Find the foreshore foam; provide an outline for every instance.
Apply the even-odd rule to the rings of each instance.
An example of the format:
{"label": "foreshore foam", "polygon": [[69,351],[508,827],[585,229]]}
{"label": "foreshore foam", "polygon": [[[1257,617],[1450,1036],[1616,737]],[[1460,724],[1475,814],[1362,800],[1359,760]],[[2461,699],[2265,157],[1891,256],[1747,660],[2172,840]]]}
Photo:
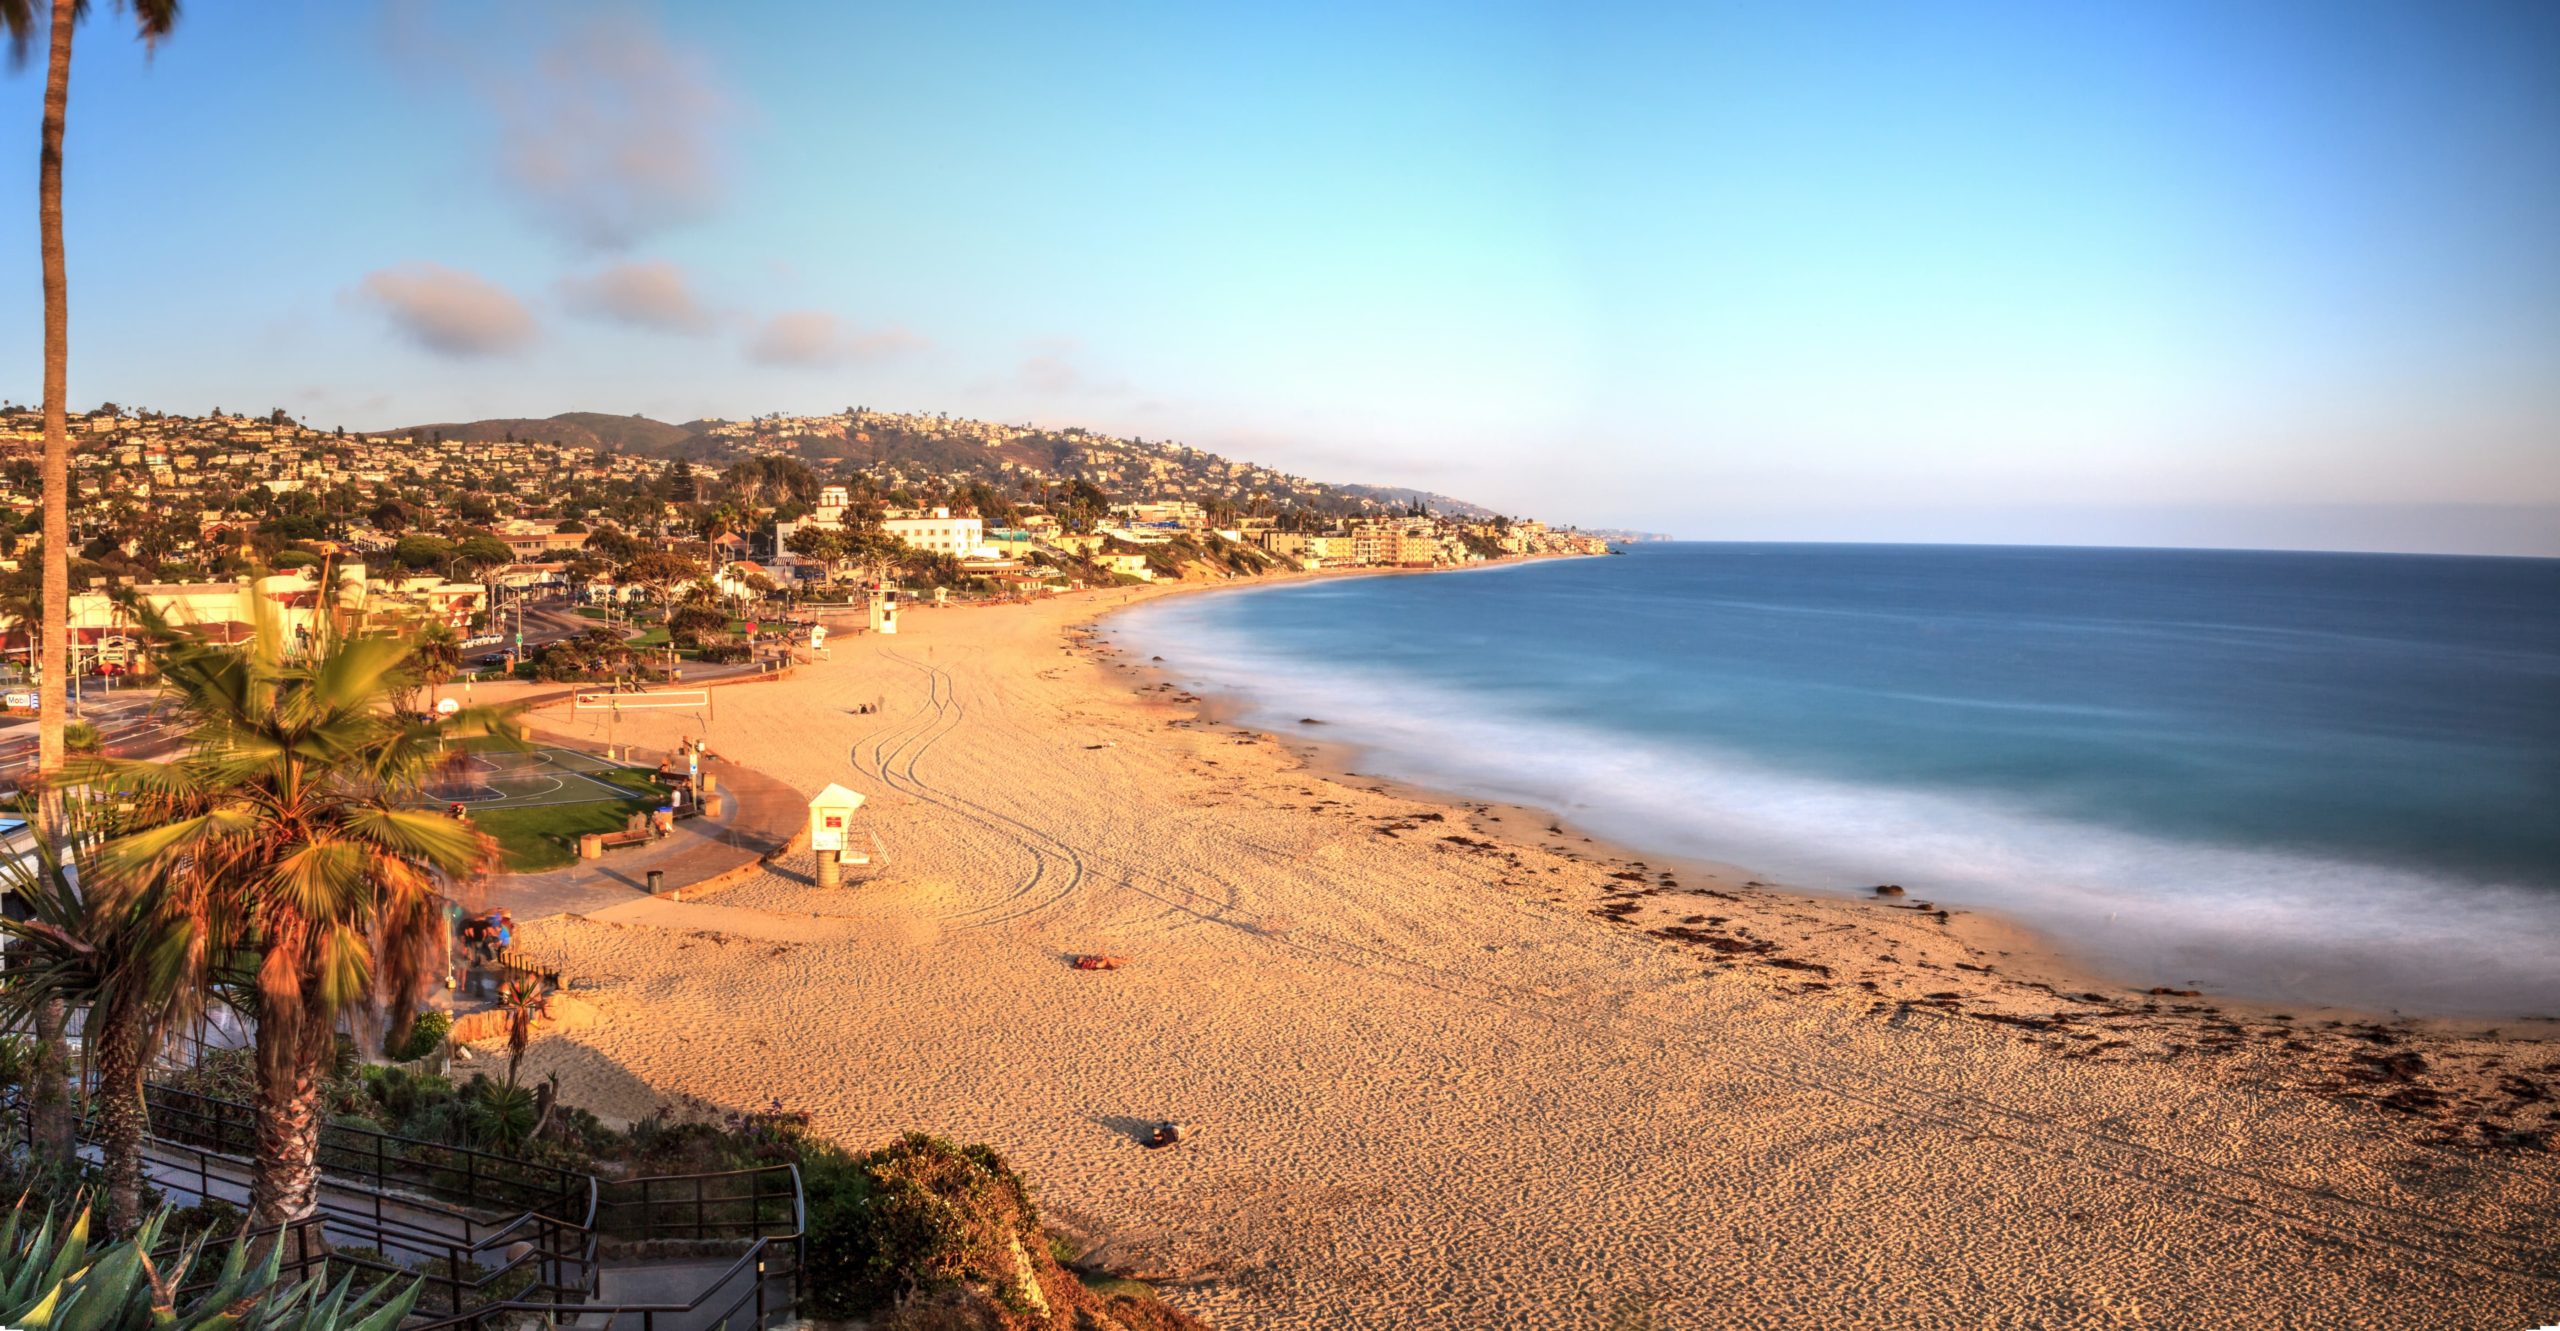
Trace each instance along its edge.
{"label": "foreshore foam", "polygon": [[1942,901],[2002,912],[2046,938],[2075,963],[2129,984],[2190,986],[2245,999],[2355,1011],[2491,1019],[2560,1015],[2560,970],[2549,965],[2548,940],[2560,936],[2560,895],[2306,854],[2197,844],[2044,815],[1979,795],[1896,789],[1813,777],[1694,745],[1649,742],[1513,712],[1494,701],[1344,662],[1316,666],[1272,650],[1188,600],[1158,602],[1108,621],[1132,650],[1187,687],[1227,700],[1238,718],[1263,729],[1354,751],[1360,770],[1436,791],[1549,809],[1608,839],[1645,853],[1747,865],[1767,878],[1822,891],[1898,883]]}

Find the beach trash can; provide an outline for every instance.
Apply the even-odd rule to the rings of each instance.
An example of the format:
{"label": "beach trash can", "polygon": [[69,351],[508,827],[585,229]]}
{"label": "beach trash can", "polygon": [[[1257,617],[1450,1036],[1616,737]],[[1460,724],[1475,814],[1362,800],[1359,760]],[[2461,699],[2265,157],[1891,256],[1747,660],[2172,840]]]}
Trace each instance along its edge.
{"label": "beach trash can", "polygon": [[647,891],[653,895],[660,894],[664,887],[664,870],[651,869],[646,872]]}
{"label": "beach trash can", "polygon": [[603,842],[603,835],[599,833],[585,833],[579,837],[579,858],[586,860],[600,859],[604,853]]}

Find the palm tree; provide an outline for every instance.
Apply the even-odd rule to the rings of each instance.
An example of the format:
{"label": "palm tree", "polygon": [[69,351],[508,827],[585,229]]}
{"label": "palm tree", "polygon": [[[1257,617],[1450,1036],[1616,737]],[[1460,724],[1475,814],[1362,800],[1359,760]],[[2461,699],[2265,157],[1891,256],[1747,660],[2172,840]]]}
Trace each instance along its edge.
{"label": "palm tree", "polygon": [[[87,0],[50,0],[46,91],[40,133],[39,220],[44,312],[41,611],[42,616],[36,828],[39,839],[59,843],[61,805],[51,779],[61,771],[65,759],[64,728],[68,718],[69,522],[70,448],[67,421],[68,310],[62,207],[62,167],[73,31],[88,9]],[[0,0],[0,27],[9,37],[13,67],[22,66],[40,18],[36,0]],[[66,1063],[59,1007],[50,1004],[39,1012],[36,1029],[40,1086],[52,1088],[57,1079],[41,1075]],[[178,18],[179,0],[130,0],[142,40],[152,47],[169,34]],[[33,1127],[41,1144],[68,1155],[72,1136],[65,1106],[40,1097]]]}
{"label": "palm tree", "polygon": [[[63,728],[68,716],[65,683],[68,671],[69,565],[69,440],[67,422],[68,308],[62,205],[63,146],[74,28],[88,10],[87,0],[52,0],[49,9],[48,73],[41,130],[39,205],[44,302],[42,584],[44,626],[40,691],[39,777],[59,773],[64,760]],[[31,35],[39,25],[37,0],[0,0],[0,28],[8,31],[14,63],[23,63]],[[171,32],[178,17],[180,0],[128,0],[142,40],[153,48]],[[39,815],[49,824],[58,814],[57,803],[48,797]]]}
{"label": "palm tree", "polygon": [[[33,863],[17,862],[6,870],[7,886],[27,911],[25,918],[0,921],[0,932],[9,939],[10,964],[0,975],[0,1010],[13,1020],[31,1018],[48,1007],[86,1009],[83,1037],[95,1071],[95,1130],[104,1166],[99,1216],[110,1236],[130,1235],[142,1221],[143,1145],[147,1127],[143,1077],[166,1031],[199,1009],[209,983],[203,924],[171,909],[164,877],[152,872],[118,882],[94,871],[86,884],[75,884],[51,844],[38,840]],[[63,836],[75,852],[94,849],[112,826],[95,812],[78,805],[67,808]]]}
{"label": "palm tree", "polygon": [[43,618],[41,593],[39,587],[14,582],[0,587],[0,635],[22,631],[27,635],[26,660],[30,673],[34,671]]}
{"label": "palm tree", "polygon": [[[290,1224],[315,1212],[321,1080],[334,1054],[334,1022],[375,989],[376,940],[385,927],[432,911],[441,888],[490,862],[495,845],[475,828],[412,803],[437,754],[445,725],[397,711],[392,702],[412,664],[408,641],[388,634],[351,635],[323,616],[309,650],[289,653],[275,613],[264,610],[246,649],[222,646],[145,609],[143,631],[160,647],[162,688],[191,733],[184,756],[163,762],[100,757],[72,767],[74,777],[135,806],[135,830],[105,841],[92,858],[111,876],[163,874],[179,910],[210,923],[209,944],[255,955],[243,1002],[256,1018],[256,1132],[250,1218],[258,1226]],[[472,709],[449,723],[463,730],[514,734],[511,719],[491,709]]]}
{"label": "palm tree", "polygon": [[462,642],[449,625],[439,620],[425,620],[412,638],[411,662],[416,678],[426,686],[429,695],[428,710],[432,711],[436,704],[438,691],[459,671],[462,660]]}

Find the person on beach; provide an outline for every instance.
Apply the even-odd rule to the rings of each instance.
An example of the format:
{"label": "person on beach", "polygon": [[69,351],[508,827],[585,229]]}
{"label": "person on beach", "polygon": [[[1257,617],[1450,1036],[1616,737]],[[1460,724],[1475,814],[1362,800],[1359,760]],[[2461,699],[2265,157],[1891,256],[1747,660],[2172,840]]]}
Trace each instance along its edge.
{"label": "person on beach", "polygon": [[472,936],[474,960],[485,965],[494,960],[498,942],[498,926],[495,914],[485,914],[474,919]]}

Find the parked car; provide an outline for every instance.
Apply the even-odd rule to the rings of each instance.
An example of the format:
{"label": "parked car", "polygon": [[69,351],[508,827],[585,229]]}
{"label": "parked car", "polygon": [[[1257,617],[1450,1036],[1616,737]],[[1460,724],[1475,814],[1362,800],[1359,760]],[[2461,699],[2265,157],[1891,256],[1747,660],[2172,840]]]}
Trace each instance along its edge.
{"label": "parked car", "polygon": [[500,667],[505,664],[508,654],[502,651],[488,653],[477,658],[476,664],[486,667]]}

